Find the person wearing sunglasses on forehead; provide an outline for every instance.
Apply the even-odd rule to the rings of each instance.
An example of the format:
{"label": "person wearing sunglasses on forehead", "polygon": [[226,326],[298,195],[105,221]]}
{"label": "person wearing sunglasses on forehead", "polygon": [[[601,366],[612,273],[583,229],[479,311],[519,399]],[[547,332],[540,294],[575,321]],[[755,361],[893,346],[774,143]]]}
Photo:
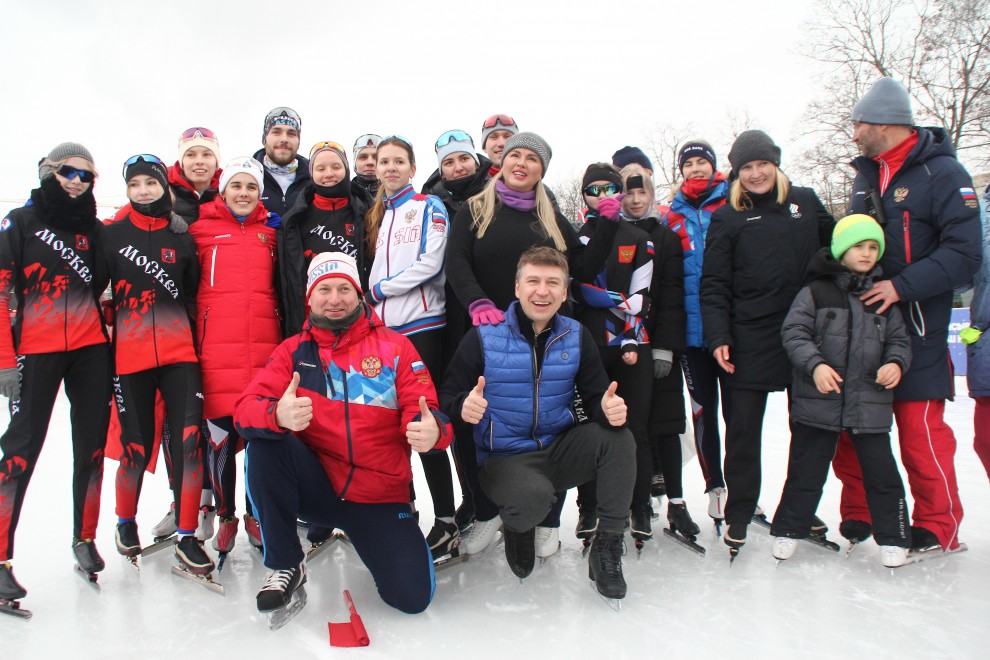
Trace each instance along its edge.
{"label": "person wearing sunglasses on forehead", "polygon": [[688,383],[688,390],[693,402],[695,446],[705,481],[705,490],[709,497],[709,515],[718,527],[724,518],[725,484],[722,470],[721,443],[719,428],[719,401],[721,393],[722,415],[727,424],[728,400],[727,374],[719,367],[704,341],[700,296],[700,283],[706,238],[713,212],[727,202],[728,184],[723,174],[716,170],[716,152],[706,140],[692,139],[682,145],[678,152],[678,169],[683,178],[671,197],[669,209],[663,216],[663,223],[680,237],[684,260],[684,284],[686,320],[686,346],[680,362]]}
{"label": "person wearing sunglasses on forehead", "polygon": [[271,110],[265,117],[263,131],[263,147],[254,154],[254,159],[263,164],[264,174],[264,183],[261,200],[267,210],[282,216],[292,207],[297,197],[310,181],[310,169],[308,160],[298,155],[301,131],[301,117],[289,107],[278,107]]}
{"label": "person wearing sunglasses on forehead", "polygon": [[64,385],[70,408],[73,467],[72,486],[73,508],[71,545],[80,569],[91,576],[105,568],[94,542],[99,514],[111,390],[111,367],[108,340],[98,300],[107,285],[107,278],[96,269],[96,255],[103,227],[97,218],[93,187],[97,173],[91,153],[79,143],[63,143],[55,147],[39,164],[40,187],[32,191],[30,201],[0,220],[0,307],[8,310],[13,289],[17,309],[14,323],[0,334],[0,393],[9,399],[10,422],[0,439],[0,501],[7,502],[0,510],[0,600],[15,600],[27,595],[11,571],[15,533],[28,483],[38,461],[60,385]]}
{"label": "person wearing sunglasses on forehead", "polygon": [[365,223],[364,218],[370,205],[355,187],[351,179],[346,152],[341,144],[329,140],[314,144],[309,153],[309,163],[311,179],[282,220],[278,233],[278,245],[281,283],[285,305],[284,336],[291,336],[301,331],[305,316],[305,286],[307,269],[313,257],[323,252],[341,252],[355,258],[363,287],[367,285],[368,270],[364,246]]}
{"label": "person wearing sunglasses on forehead", "polygon": [[[276,234],[281,218],[267,210],[260,200],[264,179],[264,168],[255,158],[241,157],[227,161],[220,180],[219,195],[211,204],[202,207],[199,221],[189,226],[196,244],[201,272],[196,301],[196,327],[203,384],[204,414],[208,426],[211,476],[220,522],[212,545],[223,557],[233,548],[238,524],[235,513],[236,459],[239,437],[231,421],[236,400],[282,339],[281,324],[276,286],[278,276]],[[261,538],[257,520],[253,517],[248,500],[245,526],[251,543],[260,548]]]}
{"label": "person wearing sunglasses on forehead", "polygon": [[365,197],[369,205],[374,203],[380,184],[377,177],[377,148],[382,138],[375,134],[364,134],[356,139],[352,149],[355,174],[351,181],[354,189]]}
{"label": "person wearing sunglasses on forehead", "polygon": [[130,208],[124,219],[106,226],[100,245],[98,265],[110,274],[114,335],[116,405],[121,427],[119,461],[116,481],[116,547],[123,556],[135,557],[142,552],[136,517],[145,468],[155,453],[155,416],[156,394],[164,400],[168,420],[172,483],[178,516],[175,554],[186,570],[198,574],[210,573],[214,566],[194,534],[198,526],[203,479],[200,428],[202,421],[202,392],[200,371],[193,339],[196,294],[200,275],[194,240],[189,234],[169,230],[172,208],[166,165],[156,156],[142,153],[125,161],[123,172]]}
{"label": "person wearing sunglasses on forehead", "polygon": [[[555,208],[543,182],[552,154],[549,144],[539,135],[525,132],[516,134],[506,143],[500,171],[454,218],[446,255],[448,280],[459,302],[467,309],[474,326],[504,322],[504,311],[515,299],[515,266],[523,252],[536,245],[553,247],[565,253],[573,276],[593,280],[605,262],[618,226],[614,221],[599,224],[602,239],[586,250],[570,223]],[[477,478],[477,466],[471,451],[461,453],[464,476],[472,496],[476,521],[462,546],[469,555],[482,552],[494,543],[501,525],[497,508],[483,492]],[[559,512],[564,500],[561,496],[545,522],[537,531],[542,558],[557,551],[559,534]]]}
{"label": "person wearing sunglasses on forehead", "polygon": [[[447,212],[440,199],[434,196],[416,193],[410,182],[416,171],[414,151],[410,143],[400,136],[388,136],[379,143],[377,150],[377,174],[381,184],[378,198],[367,214],[367,249],[372,262],[366,299],[386,325],[409,338],[434,382],[439,382],[442,371],[442,331],[446,324],[444,259],[449,227]],[[427,538],[435,561],[454,551],[460,532],[454,521],[455,509],[450,462],[446,451],[433,451],[420,455],[433,501],[436,521]]]}
{"label": "person wearing sunglasses on forehead", "polygon": [[181,134],[178,143],[178,161],[168,168],[169,184],[174,200],[174,211],[190,224],[198,219],[200,206],[210,203],[219,193],[219,182],[222,171],[219,166],[220,160],[220,151],[217,137],[210,129],[202,127],[191,127]]}
{"label": "person wearing sunglasses on forehead", "polygon": [[[431,175],[422,188],[422,193],[436,195],[444,204],[451,219],[464,206],[470,197],[482,191],[489,178],[489,171],[492,165],[488,158],[477,153],[470,135],[458,128],[443,132],[437,139],[434,146],[439,166]],[[445,369],[461,339],[471,326],[468,314],[454,294],[449,280],[445,284],[445,299],[447,324],[443,331],[443,352],[442,363]],[[457,474],[461,482],[462,501],[456,510],[455,520],[460,530],[464,531],[469,527],[474,516],[470,491],[463,479],[463,470],[458,469]],[[452,447],[455,460],[461,462],[460,454],[474,451],[471,430],[458,419],[453,421],[457,440]]]}
{"label": "person wearing sunglasses on forehead", "polygon": [[502,159],[507,140],[519,132],[519,127],[513,118],[504,114],[495,114],[485,120],[482,127],[481,148],[491,161],[491,165],[488,170],[488,176],[493,177],[497,175],[502,164]]}

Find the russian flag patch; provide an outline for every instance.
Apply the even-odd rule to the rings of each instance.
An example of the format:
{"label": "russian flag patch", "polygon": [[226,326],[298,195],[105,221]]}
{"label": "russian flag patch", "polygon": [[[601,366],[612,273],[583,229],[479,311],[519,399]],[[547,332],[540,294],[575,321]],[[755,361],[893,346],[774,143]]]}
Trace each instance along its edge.
{"label": "russian flag patch", "polygon": [[960,189],[960,193],[964,203],[969,208],[978,208],[978,199],[975,190],[972,188],[965,187]]}

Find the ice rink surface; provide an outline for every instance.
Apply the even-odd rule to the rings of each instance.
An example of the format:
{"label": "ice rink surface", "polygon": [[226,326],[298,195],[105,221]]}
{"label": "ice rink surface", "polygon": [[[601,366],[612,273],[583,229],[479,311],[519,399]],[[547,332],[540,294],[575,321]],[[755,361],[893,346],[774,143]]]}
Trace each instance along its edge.
{"label": "ice rink surface", "polygon": [[[425,613],[411,617],[391,609],[379,600],[372,580],[351,547],[339,542],[309,565],[308,606],[282,630],[271,632],[255,607],[255,595],[267,575],[259,553],[250,547],[242,527],[219,580],[227,591],[223,597],[171,574],[170,551],[142,558],[140,575],[114,550],[114,462],[107,460],[98,544],[108,566],[100,575],[101,593],[96,593],[74,574],[71,551],[70,460],[67,401],[59,399],[47,442],[27,496],[16,541],[15,574],[29,592],[22,605],[35,613],[28,622],[0,615],[0,655],[6,660],[63,657],[139,660],[159,658],[323,658],[340,657],[425,659],[584,658],[985,658],[990,641],[990,484],[973,450],[973,401],[963,395],[947,405],[946,416],[959,441],[956,464],[965,514],[961,536],[970,551],[892,570],[880,566],[877,546],[869,540],[844,559],[846,544],[838,534],[839,481],[830,475],[818,514],[830,525],[829,537],[844,546],[839,555],[802,542],[793,558],[779,564],[771,557],[768,532],[751,525],[747,544],[730,569],[727,548],[715,538],[696,458],[684,466],[685,496],[709,554],[703,559],[660,534],[666,507],[639,559],[628,536],[624,569],[630,592],[616,613],[595,592],[573,531],[577,515],[572,492],[563,513],[560,551],[521,584],[506,565],[501,545],[437,574],[436,599]],[[762,505],[772,516],[784,482],[789,438],[784,394],[771,395],[764,432]],[[342,589],[349,589],[370,636],[370,647],[350,650],[329,647],[327,622],[348,620]],[[143,543],[150,543],[150,529],[167,510],[169,499],[163,470],[146,480],[138,517]],[[434,519],[418,459],[413,458],[424,534]],[[238,507],[243,507],[243,479],[239,480]],[[965,393],[965,379],[957,378],[957,389]]]}

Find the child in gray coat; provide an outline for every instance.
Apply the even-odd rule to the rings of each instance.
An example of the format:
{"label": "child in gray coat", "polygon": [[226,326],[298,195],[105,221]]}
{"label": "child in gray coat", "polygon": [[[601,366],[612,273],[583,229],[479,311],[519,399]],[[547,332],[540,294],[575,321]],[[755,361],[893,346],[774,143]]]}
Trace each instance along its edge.
{"label": "child in gray coat", "polygon": [[890,568],[904,564],[911,544],[909,519],[903,486],[891,448],[890,431],[892,420],[893,389],[911,364],[911,349],[903,318],[895,305],[878,314],[879,302],[867,307],[859,298],[881,274],[878,262],[884,251],[884,232],[872,217],[860,214],[844,217],[835,227],[830,248],[822,248],[809,265],[809,284],[798,293],[784,322],[782,332],[784,347],[794,368],[790,416],[792,434],[786,483],[772,524],[773,556],[782,560],[792,556],[798,539],[807,538],[841,431],[849,434],[861,464],[875,539],[881,548],[881,562]]}

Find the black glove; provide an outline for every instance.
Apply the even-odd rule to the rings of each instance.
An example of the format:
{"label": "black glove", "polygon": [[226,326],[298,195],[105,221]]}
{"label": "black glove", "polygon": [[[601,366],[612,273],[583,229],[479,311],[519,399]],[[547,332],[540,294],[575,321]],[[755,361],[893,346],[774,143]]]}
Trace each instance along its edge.
{"label": "black glove", "polygon": [[653,365],[653,371],[655,379],[660,379],[664,378],[670,374],[673,362],[673,352],[665,349],[652,349]]}
{"label": "black glove", "polygon": [[0,395],[5,396],[11,400],[15,400],[19,399],[20,393],[20,381],[18,368],[12,368],[0,369]]}

